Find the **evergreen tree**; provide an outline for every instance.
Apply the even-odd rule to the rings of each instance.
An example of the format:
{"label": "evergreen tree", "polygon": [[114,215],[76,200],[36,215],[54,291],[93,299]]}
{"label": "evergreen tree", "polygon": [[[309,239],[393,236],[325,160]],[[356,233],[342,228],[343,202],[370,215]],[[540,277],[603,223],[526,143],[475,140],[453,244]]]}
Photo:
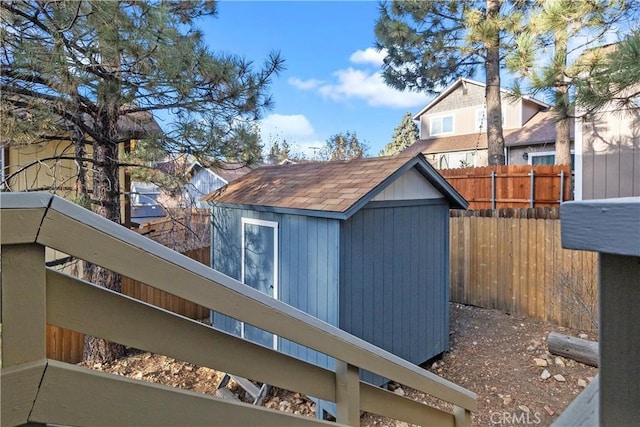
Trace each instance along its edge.
{"label": "evergreen tree", "polygon": [[[163,110],[171,112],[172,123],[167,124],[167,136],[156,142],[163,151],[215,158],[224,153],[242,121],[254,121],[272,103],[266,92],[271,78],[282,69],[282,59],[276,54],[271,55],[260,70],[254,70],[251,63],[234,55],[213,54],[204,44],[196,23],[197,18],[215,15],[215,1],[185,1],[171,0],[159,2],[101,1],[96,0],[51,2],[27,0],[19,2],[0,2],[1,99],[3,120],[22,111],[45,118],[55,134],[75,130],[74,134],[87,135],[93,147],[93,158],[80,160],[91,164],[93,180],[89,185],[92,210],[110,220],[120,222],[119,143],[118,121],[123,115]],[[85,344],[85,358],[107,361],[122,355],[122,347],[89,338]],[[85,274],[90,281],[117,291],[122,287],[118,275],[92,265]],[[31,131],[45,137],[43,127],[37,124]],[[76,145],[84,145],[84,138],[72,138]]]}
{"label": "evergreen tree", "polygon": [[339,133],[332,136],[328,139],[320,153],[320,158],[323,160],[348,160],[358,158],[365,157],[368,149],[367,145],[359,141],[356,132],[347,131],[346,133]]}
{"label": "evergreen tree", "polygon": [[636,31],[620,43],[590,50],[582,55],[574,71],[578,76],[576,81],[577,91],[577,104],[588,114],[598,112],[606,107],[615,110],[623,110],[633,108],[640,108],[640,47],[640,32]]}
{"label": "evergreen tree", "polygon": [[[635,0],[578,1],[570,0],[536,0],[530,10],[527,24],[516,38],[516,49],[512,51],[507,60],[507,67],[529,81],[526,92],[548,94],[554,101],[554,111],[556,122],[556,164],[571,164],[570,145],[570,118],[573,114],[574,104],[572,89],[577,76],[572,73],[573,64],[568,63],[568,57],[571,52],[602,43],[603,37],[616,23],[620,23],[634,16],[638,5]],[[536,63],[537,58],[550,48],[554,51],[549,62],[541,66]],[[517,95],[522,95],[521,82],[517,80],[512,91]]]}
{"label": "evergreen tree", "polygon": [[380,151],[379,155],[386,156],[400,153],[415,142],[419,137],[419,130],[412,118],[411,113],[407,112],[403,117],[402,121],[394,130],[392,141],[387,144],[384,149]]}
{"label": "evergreen tree", "polygon": [[461,0],[405,1],[395,0],[389,3],[383,3],[380,8],[380,16],[375,26],[376,47],[387,52],[383,67],[383,78],[388,85],[401,90],[407,89],[435,94],[461,77],[471,78],[480,70],[485,72],[485,91],[487,114],[487,132],[490,165],[504,164],[504,142],[502,124],[500,85],[501,49],[505,44],[502,36],[518,26],[522,17],[520,9],[524,7],[525,0],[507,2],[502,0]]}

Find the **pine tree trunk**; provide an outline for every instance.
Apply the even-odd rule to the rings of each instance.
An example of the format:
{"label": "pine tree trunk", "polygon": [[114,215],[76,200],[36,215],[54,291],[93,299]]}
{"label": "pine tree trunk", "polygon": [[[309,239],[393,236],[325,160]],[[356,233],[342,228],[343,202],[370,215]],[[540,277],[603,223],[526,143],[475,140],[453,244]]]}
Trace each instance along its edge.
{"label": "pine tree trunk", "polygon": [[[93,190],[92,205],[94,212],[116,223],[121,224],[120,203],[119,158],[119,141],[118,120],[122,105],[121,90],[120,61],[118,49],[118,30],[109,23],[105,23],[105,27],[100,29],[103,43],[99,45],[106,74],[100,82],[97,89],[99,112],[94,116],[96,133],[100,136],[99,140],[94,141],[93,148],[94,167],[93,172]],[[125,349],[123,345],[106,341],[95,337],[85,336],[83,360],[103,363],[113,361],[125,355]],[[91,282],[117,292],[121,292],[121,279],[119,274],[93,264],[87,264],[85,268],[85,276]],[[119,7],[117,2],[105,3],[114,9]]]}
{"label": "pine tree trunk", "polygon": [[[486,75],[486,84],[485,91],[487,111],[487,127],[488,161],[489,165],[505,165],[505,147],[502,124],[502,114],[500,84],[500,36],[497,30],[491,40],[486,42],[486,57],[485,61]],[[495,20],[499,18],[501,0],[487,0],[487,20]]]}
{"label": "pine tree trunk", "polygon": [[568,36],[566,28],[555,31],[555,49],[554,66],[556,67],[555,92],[556,126],[556,138],[555,147],[556,155],[555,157],[557,165],[571,165],[570,142],[569,98],[568,90],[568,86],[565,80],[564,70],[566,69],[567,43]]}
{"label": "pine tree trunk", "polygon": [[[93,157],[94,161],[93,182],[93,196],[92,200],[94,212],[116,223],[120,223],[120,204],[118,162],[117,128],[107,117],[104,121],[107,126],[114,127],[116,137],[107,143],[94,143]],[[101,363],[110,362],[124,356],[125,352],[124,346],[86,335],[84,344],[83,357],[85,361],[99,362]],[[121,292],[121,279],[119,274],[87,262],[85,266],[85,278],[91,282],[117,292]],[[113,134],[113,130],[108,133]]]}

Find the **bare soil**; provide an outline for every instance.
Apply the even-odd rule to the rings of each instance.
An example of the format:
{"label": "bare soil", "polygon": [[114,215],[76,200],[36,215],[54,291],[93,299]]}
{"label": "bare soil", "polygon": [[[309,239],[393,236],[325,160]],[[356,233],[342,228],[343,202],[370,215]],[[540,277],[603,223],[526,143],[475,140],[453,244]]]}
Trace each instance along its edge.
{"label": "bare soil", "polygon": [[[546,347],[546,337],[553,331],[575,336],[586,333],[588,339],[597,339],[593,332],[577,331],[518,315],[456,304],[451,304],[451,322],[450,349],[441,359],[428,362],[424,367],[440,376],[477,393],[479,410],[473,414],[473,426],[512,425],[528,425],[549,426],[596,374],[598,369],[574,361],[549,354]],[[110,364],[88,366],[94,369],[207,394],[215,394],[216,387],[224,374],[215,370],[199,367],[164,356],[152,354],[131,349],[126,357]],[[267,407],[308,416],[315,416],[315,404],[303,395],[274,388],[264,403]],[[398,384],[390,384],[388,388],[413,399],[429,403],[445,410],[451,410],[450,405]],[[361,420],[362,426],[405,426],[407,424],[364,413]],[[551,375],[546,379],[540,377],[545,370]]]}

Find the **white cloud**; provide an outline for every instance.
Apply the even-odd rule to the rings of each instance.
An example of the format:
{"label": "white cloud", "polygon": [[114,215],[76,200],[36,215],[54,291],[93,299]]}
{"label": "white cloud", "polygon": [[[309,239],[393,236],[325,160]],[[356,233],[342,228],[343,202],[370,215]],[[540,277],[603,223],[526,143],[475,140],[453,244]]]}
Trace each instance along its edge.
{"label": "white cloud", "polygon": [[336,83],[323,85],[318,89],[320,94],[333,100],[345,102],[354,99],[359,99],[365,101],[369,106],[377,107],[409,108],[426,104],[428,97],[424,94],[412,92],[401,92],[390,87],[384,83],[381,73],[377,72],[370,72],[349,67],[349,68],[336,71],[334,74],[337,79]]}
{"label": "white cloud", "polygon": [[303,90],[307,90],[314,89],[320,86],[323,82],[319,80],[314,79],[304,80],[294,77],[288,79],[288,83],[295,87]]}
{"label": "white cloud", "polygon": [[[290,78],[288,82],[299,89],[315,91],[326,98],[338,102],[348,102],[352,100],[362,100],[372,107],[413,108],[425,105],[429,99],[428,95],[412,92],[401,92],[390,87],[385,84],[379,69],[386,52],[379,52],[372,48],[368,48],[364,50],[358,50],[350,56],[350,61],[357,65],[335,71],[333,81],[327,82],[317,79],[304,80],[297,78]],[[372,64],[377,66],[378,70],[373,70],[368,67],[363,68],[362,65]]]}
{"label": "white cloud", "polygon": [[285,140],[289,143],[294,153],[298,152],[304,154],[309,158],[313,158],[314,152],[325,144],[318,136],[310,122],[304,115],[298,114],[290,115],[276,114],[272,114],[265,117],[260,124],[262,142],[267,152],[274,141],[281,142]]}
{"label": "white cloud", "polygon": [[388,52],[384,49],[380,51],[376,49],[370,47],[364,50],[358,50],[350,56],[350,61],[357,64],[366,63],[371,64],[377,66],[382,66],[385,57]]}

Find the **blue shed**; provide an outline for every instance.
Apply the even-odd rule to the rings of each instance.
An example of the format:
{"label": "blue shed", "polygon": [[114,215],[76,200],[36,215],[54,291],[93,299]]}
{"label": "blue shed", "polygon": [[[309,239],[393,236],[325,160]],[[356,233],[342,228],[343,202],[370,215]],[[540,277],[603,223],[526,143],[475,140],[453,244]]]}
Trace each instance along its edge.
{"label": "blue shed", "polygon": [[[467,202],[420,154],[415,157],[400,156],[261,167],[205,197],[212,205],[212,267],[217,270],[261,291],[414,363],[419,364],[447,350],[449,343],[449,208],[467,208]],[[218,313],[212,313],[214,326],[327,368],[333,368],[333,361],[323,355]],[[361,373],[365,380],[381,384],[385,381],[368,373]]]}

